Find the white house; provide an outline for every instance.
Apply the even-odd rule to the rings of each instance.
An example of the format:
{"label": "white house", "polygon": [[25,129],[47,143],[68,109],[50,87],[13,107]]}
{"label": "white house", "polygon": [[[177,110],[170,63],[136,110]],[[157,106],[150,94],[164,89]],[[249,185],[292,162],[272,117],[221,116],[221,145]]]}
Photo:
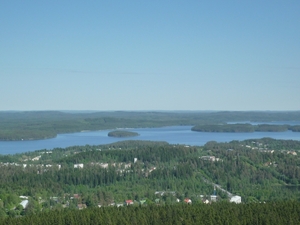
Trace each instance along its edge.
{"label": "white house", "polygon": [[210,195],[211,202],[216,202],[217,200],[217,195]]}
{"label": "white house", "polygon": [[18,196],[22,199],[28,199],[28,196]]}
{"label": "white house", "polygon": [[207,200],[203,200],[204,205],[205,204],[209,204],[210,202],[210,201],[206,199]]}
{"label": "white house", "polygon": [[236,203],[237,204],[241,203],[241,196],[236,196],[238,195],[231,197],[230,202]]}
{"label": "white house", "polygon": [[74,168],[83,168],[85,166],[82,164],[74,164]]}
{"label": "white house", "polygon": [[36,161],[40,160],[41,156],[37,156],[31,159],[32,161]]}
{"label": "white house", "polygon": [[22,205],[24,209],[28,206],[29,201],[28,200],[24,200],[19,204]]}

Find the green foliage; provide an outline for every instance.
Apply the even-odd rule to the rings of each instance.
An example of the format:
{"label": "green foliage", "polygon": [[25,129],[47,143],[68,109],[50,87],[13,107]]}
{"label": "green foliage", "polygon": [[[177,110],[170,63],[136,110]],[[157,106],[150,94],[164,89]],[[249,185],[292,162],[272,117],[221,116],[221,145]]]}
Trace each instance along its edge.
{"label": "green foliage", "polygon": [[300,203],[293,201],[287,201],[285,202],[272,202],[264,204],[245,204],[239,205],[228,203],[223,203],[207,205],[203,204],[186,205],[182,204],[161,206],[131,207],[123,207],[119,208],[113,207],[99,208],[89,208],[81,211],[75,210],[58,210],[17,218],[7,218],[2,220],[3,224],[11,225],[16,224],[22,225],[23,224],[73,224],[78,224],[82,225],[87,224],[159,224],[169,225],[178,224],[194,224],[201,225],[214,224],[225,225],[234,224],[238,225],[255,224],[261,225],[270,224],[284,225],[287,224],[298,224],[300,220]]}
{"label": "green foliage", "polygon": [[300,125],[295,125],[297,126],[291,126],[290,129],[291,130],[295,132],[300,132]]}
{"label": "green foliage", "polygon": [[192,129],[192,131],[206,132],[254,132],[254,127],[250,124],[225,124],[223,125],[202,125],[194,126]]}
{"label": "green foliage", "polygon": [[[127,141],[98,146],[75,146],[63,149],[59,148],[50,151],[42,150],[34,152],[13,155],[7,158],[11,163],[0,163],[1,170],[0,177],[0,209],[9,217],[15,217],[25,215],[31,217],[42,212],[51,214],[54,209],[58,213],[73,213],[65,209],[77,209],[79,204],[84,204],[89,208],[82,211],[96,212],[91,210],[99,205],[108,206],[113,203],[121,204],[128,199],[134,200],[137,206],[142,199],[147,201],[141,208],[161,207],[165,205],[166,209],[165,217],[172,217],[173,211],[169,212],[168,206],[178,205],[177,199],[192,198],[193,204],[202,202],[200,195],[208,196],[213,193],[214,184],[218,184],[224,189],[235,195],[241,195],[243,203],[289,200],[300,200],[299,184],[300,180],[300,160],[298,155],[300,148],[300,141],[276,140],[267,138],[257,140],[233,141],[226,143],[209,142],[203,147],[189,147],[181,145],[171,145],[161,142]],[[212,221],[219,224],[223,217],[218,217],[213,221],[214,215],[203,209],[210,217],[200,218],[208,224]],[[20,195],[29,196],[29,205],[24,209],[18,208],[21,201]],[[217,205],[223,201],[228,202],[228,194],[218,189],[217,194],[220,201]],[[194,214],[187,214],[186,223],[193,223]],[[124,222],[129,223],[143,220],[144,215]],[[74,168],[74,164],[82,163],[84,168]],[[30,161],[35,156],[41,156],[39,161]],[[108,216],[104,218],[114,223],[115,219]],[[185,207],[175,213],[184,214]],[[161,218],[166,224],[164,217],[157,217],[158,222]],[[198,210],[185,205],[189,210]],[[8,218],[5,222],[10,222],[12,218]],[[235,218],[228,218],[226,223]],[[171,220],[176,224],[179,220]],[[230,208],[232,205],[222,205]],[[209,211],[215,209],[208,207]],[[123,209],[117,209],[125,213]],[[62,223],[66,220],[61,218]],[[161,200],[156,203],[156,199]],[[27,166],[23,167],[24,162]],[[157,213],[156,209],[152,212]],[[110,214],[106,211],[101,211]]]}
{"label": "green foliage", "polygon": [[296,131],[298,130],[296,126],[282,125],[276,125],[262,124],[258,125],[244,124],[219,124],[217,125],[214,124],[210,125],[199,125],[192,127],[192,131],[205,132],[230,132],[234,133],[249,132],[281,132],[289,130]]}

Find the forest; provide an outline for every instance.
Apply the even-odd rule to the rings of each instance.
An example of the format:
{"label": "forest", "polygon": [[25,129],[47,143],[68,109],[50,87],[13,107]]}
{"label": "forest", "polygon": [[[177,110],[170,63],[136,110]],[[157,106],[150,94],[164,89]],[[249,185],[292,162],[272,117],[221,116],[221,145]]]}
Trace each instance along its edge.
{"label": "forest", "polygon": [[[300,121],[300,111],[283,112],[261,111],[244,112],[224,111],[174,111],[152,112],[125,111],[103,112],[80,112],[74,111],[70,112],[52,111],[11,111],[3,112],[0,112],[0,141],[25,140],[31,140],[51,138],[55,137],[59,133],[66,133],[79,132],[85,130],[98,130],[124,128],[134,128],[157,127],[179,125],[188,125],[193,126],[200,125],[223,124],[230,122],[239,122],[244,121],[261,122],[284,121]],[[300,131],[300,126],[294,126],[289,129],[295,131]]]}
{"label": "forest", "polygon": [[[291,140],[279,140],[268,138],[220,143],[212,141],[201,146],[171,145],[165,142],[137,141],[124,141],[106,145],[92,146],[77,146],[38,151],[12,155],[0,155],[0,165],[1,169],[0,178],[0,217],[4,224],[24,224],[30,220],[40,224],[46,217],[51,221],[58,220],[57,224],[66,222],[69,217],[84,224],[96,218],[100,221],[109,220],[111,224],[124,223],[132,223],[131,218],[136,217],[136,222],[141,221],[151,224],[159,224],[164,222],[162,215],[173,217],[173,213],[181,215],[175,219],[188,224],[209,217],[212,224],[230,224],[229,220],[236,221],[242,215],[247,215],[248,220],[241,220],[239,224],[249,224],[255,219],[261,222],[260,216],[255,210],[260,207],[271,215],[277,213],[272,204],[282,207],[296,207],[300,199],[299,187],[300,183],[300,142]],[[146,216],[148,210],[155,212],[159,206],[159,216],[152,220]],[[241,196],[242,204],[236,205],[230,202],[230,198],[236,195]],[[235,216],[227,218],[224,213],[229,208],[236,212]],[[293,221],[298,219],[292,210],[285,215]],[[20,203],[24,198],[28,199],[28,204],[25,208]],[[116,215],[132,215],[116,221]],[[271,222],[272,218],[265,218],[263,225]],[[124,207],[129,199],[133,205]],[[279,215],[278,221],[287,221]],[[189,199],[192,205],[186,204],[185,199]],[[217,196],[214,202],[211,196],[215,194]],[[83,208],[80,214],[75,212]],[[61,218],[54,218],[55,213]],[[197,214],[198,210],[205,213]],[[82,215],[79,219],[77,215]]]}
{"label": "forest", "polygon": [[189,225],[193,224],[202,225],[248,225],[252,224],[259,225],[295,225],[299,224],[300,218],[300,203],[297,201],[281,201],[277,202],[271,202],[263,204],[244,204],[240,205],[224,202],[210,205],[200,204],[186,205],[182,204],[161,206],[151,205],[145,207],[141,206],[133,207],[134,206],[124,207],[88,208],[80,211],[67,209],[61,210],[55,210],[38,214],[32,214],[25,217],[15,218],[7,218],[2,220],[2,224],[10,225],[47,224],[65,225],[66,224],[82,225],[99,224],[109,224],[113,225],[118,224],[139,225],[137,224],[168,225]]}
{"label": "forest", "polygon": [[244,124],[239,123],[237,124],[221,124],[201,125],[197,125],[191,128],[192,131],[205,132],[230,132],[234,133],[247,132],[281,132],[285,131],[290,130],[294,132],[298,132],[300,131],[299,126],[281,125],[274,125],[266,124],[252,125],[248,123]]}

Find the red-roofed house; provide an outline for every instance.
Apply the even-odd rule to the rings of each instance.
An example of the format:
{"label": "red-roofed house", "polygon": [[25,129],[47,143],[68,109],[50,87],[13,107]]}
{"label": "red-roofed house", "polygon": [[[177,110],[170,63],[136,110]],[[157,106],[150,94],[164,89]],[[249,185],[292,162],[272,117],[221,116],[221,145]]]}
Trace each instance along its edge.
{"label": "red-roofed house", "polygon": [[132,205],[133,204],[133,200],[127,200],[125,201],[125,205],[129,206],[127,205]]}
{"label": "red-roofed house", "polygon": [[191,199],[187,198],[185,198],[184,201],[185,203],[190,204],[192,203]]}

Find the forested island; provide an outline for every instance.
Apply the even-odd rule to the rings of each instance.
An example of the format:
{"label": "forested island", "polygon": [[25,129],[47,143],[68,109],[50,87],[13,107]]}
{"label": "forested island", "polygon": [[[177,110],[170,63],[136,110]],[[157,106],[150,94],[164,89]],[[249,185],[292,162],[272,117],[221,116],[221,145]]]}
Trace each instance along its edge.
{"label": "forested island", "polygon": [[125,130],[113,130],[115,131],[110,131],[108,134],[109,137],[132,137],[140,135],[136,132],[129,131]]}
{"label": "forested island", "polygon": [[[90,146],[89,145],[38,151],[12,155],[0,155],[0,165],[1,169],[0,178],[0,224],[38,224],[43,223],[46,219],[56,224],[72,223],[89,224],[96,219],[102,222],[106,220],[113,224],[118,223],[131,224],[134,217],[137,223],[171,224],[178,220],[187,224],[199,224],[200,219],[205,225],[210,222],[221,224],[229,224],[225,221],[234,221],[234,224],[251,224],[257,220],[262,224],[273,223],[274,218],[278,220],[276,224],[284,224],[288,221],[299,221],[298,209],[300,194],[300,141],[282,140],[265,138],[219,143],[212,141],[202,146],[172,145],[165,142],[137,141],[128,141],[118,142],[106,145]],[[241,199],[242,204],[230,203],[236,195]],[[280,207],[282,214],[276,212]],[[146,215],[153,213],[151,218]],[[265,213],[260,214],[259,209]]]}
{"label": "forested island", "polygon": [[239,124],[224,124],[198,125],[191,128],[192,131],[205,132],[230,132],[234,133],[249,132],[281,132],[289,130],[296,132],[300,132],[300,126],[280,125],[261,124],[257,125],[247,124],[241,124],[237,123]]}
{"label": "forested island", "polygon": [[[104,112],[80,112],[42,111],[31,111],[17,112],[0,112],[0,141],[28,140],[33,140],[51,138],[55,137],[58,133],[66,133],[79,132],[85,130],[95,131],[96,130],[115,129],[119,127],[127,127],[136,128],[155,127],[185,125],[193,126],[197,125],[224,124],[228,122],[252,121],[253,122],[288,121],[300,121],[300,111],[283,112],[257,111],[251,112],[217,111],[213,112],[199,111],[177,111],[155,112],[134,112],[126,111]],[[293,131],[300,131],[300,126],[293,126],[288,128]]]}

